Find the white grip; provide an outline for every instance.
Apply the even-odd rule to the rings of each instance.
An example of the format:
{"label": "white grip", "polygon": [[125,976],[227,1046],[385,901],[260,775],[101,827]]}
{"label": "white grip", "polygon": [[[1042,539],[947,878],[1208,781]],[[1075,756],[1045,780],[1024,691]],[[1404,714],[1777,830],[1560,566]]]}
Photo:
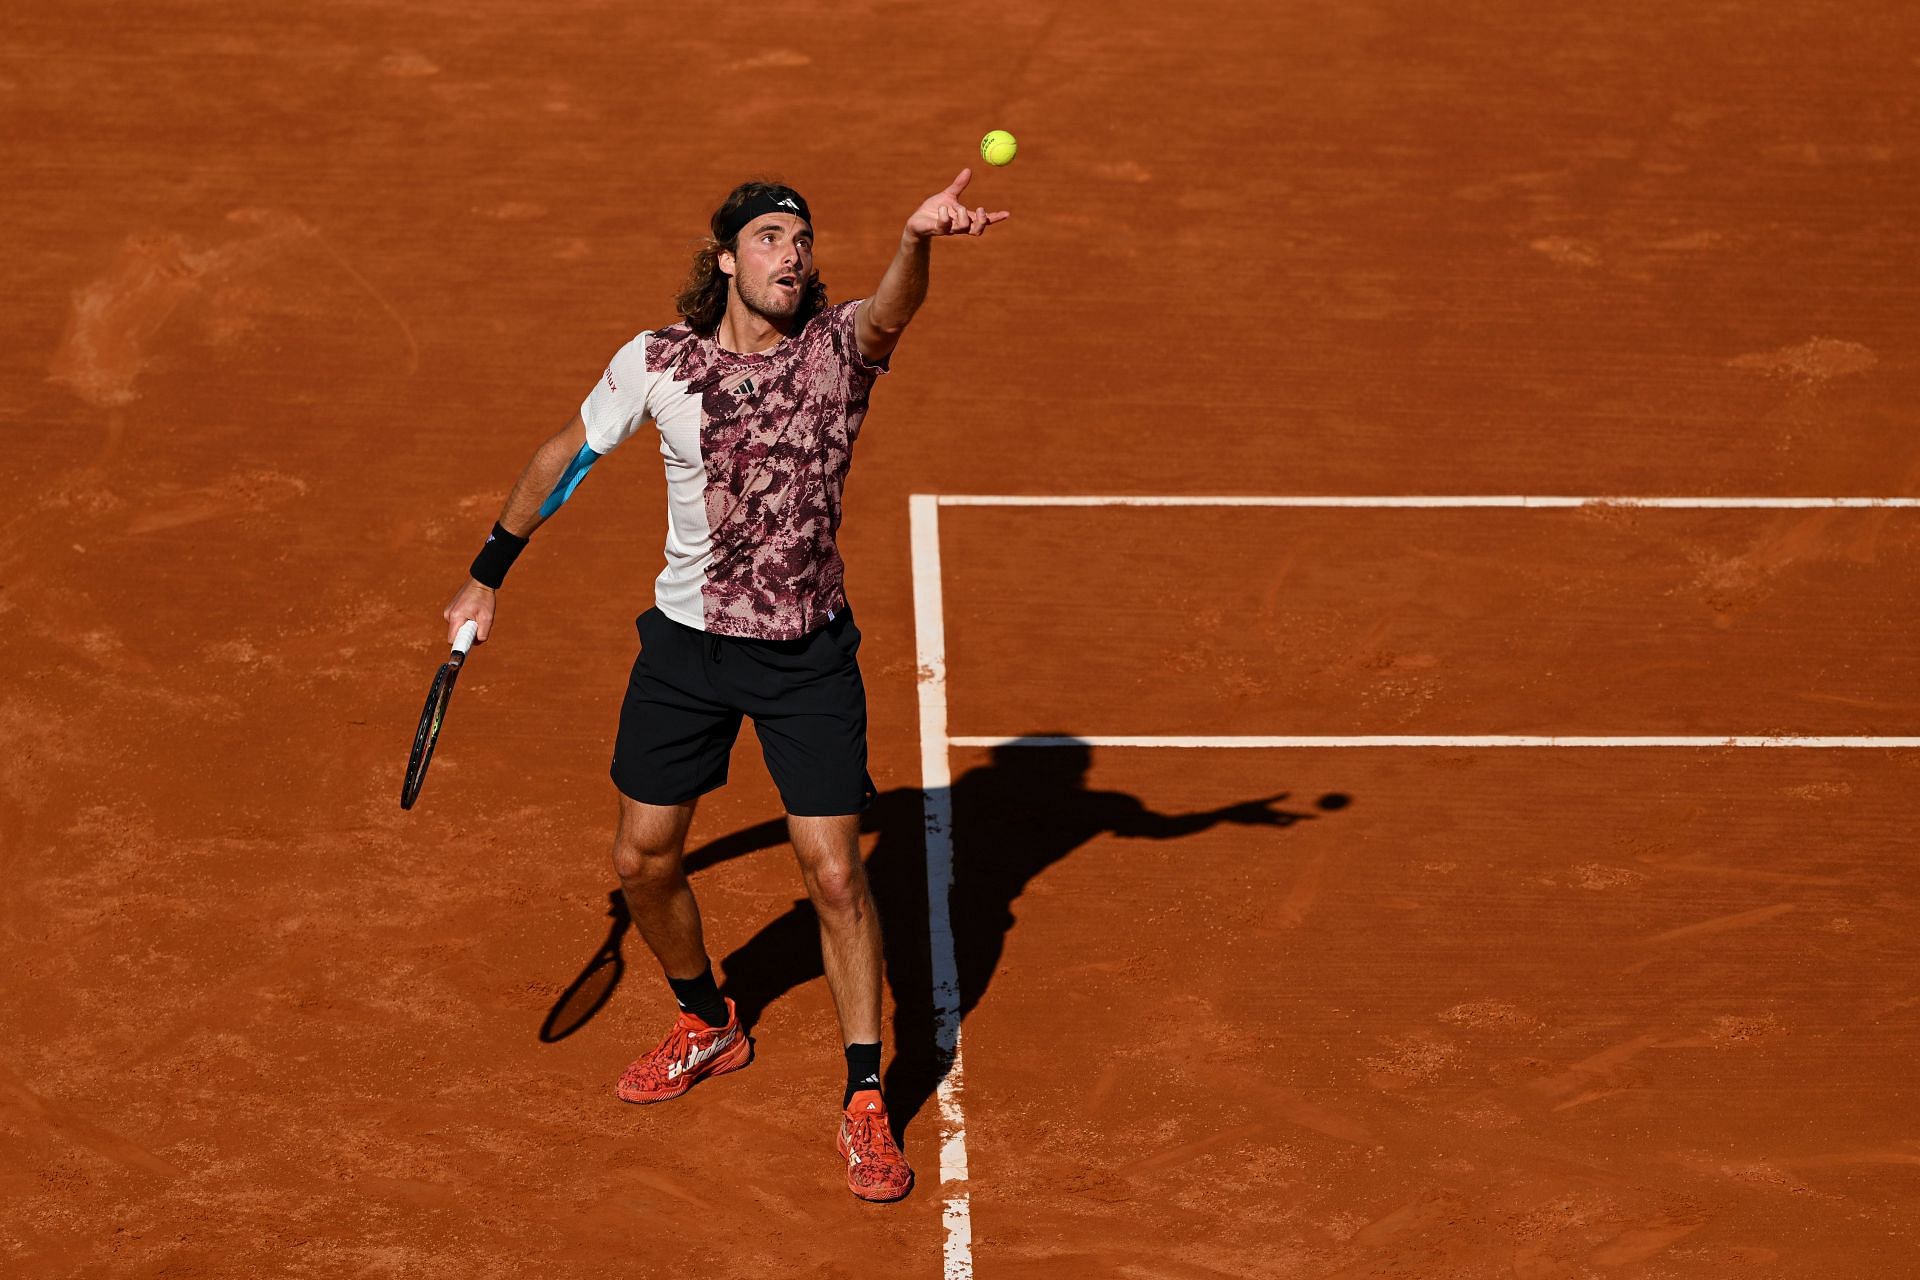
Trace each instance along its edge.
{"label": "white grip", "polygon": [[452,646],[454,652],[463,655],[467,653],[473,644],[477,634],[477,621],[469,619],[463,623],[458,632]]}

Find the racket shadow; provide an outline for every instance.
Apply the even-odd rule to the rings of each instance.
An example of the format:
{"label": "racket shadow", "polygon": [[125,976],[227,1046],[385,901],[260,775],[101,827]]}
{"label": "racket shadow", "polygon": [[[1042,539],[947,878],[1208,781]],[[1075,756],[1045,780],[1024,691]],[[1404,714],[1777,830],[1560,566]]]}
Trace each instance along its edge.
{"label": "racket shadow", "polygon": [[572,1035],[593,1019],[609,1001],[626,973],[622,944],[632,922],[623,894],[616,889],[608,894],[610,924],[607,936],[597,951],[554,1003],[541,1025],[538,1038],[544,1043],[556,1043]]}
{"label": "racket shadow", "polygon": [[[607,894],[608,933],[596,951],[556,1000],[543,1019],[537,1038],[543,1043],[557,1043],[580,1031],[608,1004],[626,974],[624,947],[633,924],[624,895],[617,887]],[[685,868],[689,876],[714,864],[785,840],[784,823],[767,823],[710,842],[686,855]],[[749,1030],[762,1005],[754,1004],[742,1011]]]}

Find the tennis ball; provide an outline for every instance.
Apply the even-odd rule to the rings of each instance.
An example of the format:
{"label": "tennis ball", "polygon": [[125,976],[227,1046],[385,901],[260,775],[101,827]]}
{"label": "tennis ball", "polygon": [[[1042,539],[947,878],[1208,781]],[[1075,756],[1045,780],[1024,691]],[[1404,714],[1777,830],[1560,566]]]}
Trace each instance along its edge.
{"label": "tennis ball", "polygon": [[994,130],[985,135],[980,145],[980,151],[983,159],[989,164],[996,167],[1008,165],[1014,158],[1017,152],[1017,142],[1013,135],[1003,130]]}

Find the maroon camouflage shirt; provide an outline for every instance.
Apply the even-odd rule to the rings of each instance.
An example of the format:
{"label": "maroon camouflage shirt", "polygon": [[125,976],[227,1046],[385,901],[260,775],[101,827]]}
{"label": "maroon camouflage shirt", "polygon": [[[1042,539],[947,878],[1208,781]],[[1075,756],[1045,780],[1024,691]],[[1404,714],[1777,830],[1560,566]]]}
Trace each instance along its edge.
{"label": "maroon camouflage shirt", "polygon": [[885,366],[865,360],[854,338],[855,301],[826,308],[803,328],[764,353],[732,353],[683,324],[641,334],[620,351],[581,408],[589,448],[605,454],[651,419],[658,427],[668,483],[669,515],[665,570],[656,582],[656,604],[665,614],[686,625],[717,634],[765,639],[798,639],[823,625],[845,605],[843,564],[836,544],[846,477],[872,385]]}

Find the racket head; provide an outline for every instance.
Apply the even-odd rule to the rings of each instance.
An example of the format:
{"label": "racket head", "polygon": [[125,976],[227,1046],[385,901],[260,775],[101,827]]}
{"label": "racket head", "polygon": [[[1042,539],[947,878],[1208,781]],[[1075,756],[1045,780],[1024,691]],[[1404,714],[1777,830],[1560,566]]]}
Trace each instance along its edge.
{"label": "racket head", "polygon": [[440,665],[430,689],[416,731],[416,735],[410,752],[400,799],[402,810],[411,810],[421,789],[448,708],[460,663],[451,661]]}

